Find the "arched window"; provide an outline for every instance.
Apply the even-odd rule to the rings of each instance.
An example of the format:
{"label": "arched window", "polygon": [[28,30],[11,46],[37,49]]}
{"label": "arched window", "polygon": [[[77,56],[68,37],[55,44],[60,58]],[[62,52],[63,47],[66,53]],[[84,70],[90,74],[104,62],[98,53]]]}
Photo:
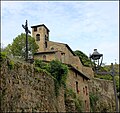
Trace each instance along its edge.
{"label": "arched window", "polygon": [[52,50],[54,50],[53,46],[51,49]]}
{"label": "arched window", "polygon": [[46,55],[43,55],[43,60],[46,60]]}
{"label": "arched window", "polygon": [[40,41],[40,34],[37,34],[36,37],[36,41]]}

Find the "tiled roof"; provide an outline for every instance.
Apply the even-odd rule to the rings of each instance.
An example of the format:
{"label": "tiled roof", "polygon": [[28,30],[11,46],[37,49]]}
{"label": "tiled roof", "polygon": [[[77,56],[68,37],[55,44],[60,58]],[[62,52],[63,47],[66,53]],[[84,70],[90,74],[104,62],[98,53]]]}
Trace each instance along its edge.
{"label": "tiled roof", "polygon": [[41,24],[39,25],[31,26],[31,28],[44,26],[50,33],[50,30],[43,24]]}
{"label": "tiled roof", "polygon": [[48,54],[58,52],[56,51],[47,51],[43,52],[39,52],[33,54],[35,55],[42,54]]}

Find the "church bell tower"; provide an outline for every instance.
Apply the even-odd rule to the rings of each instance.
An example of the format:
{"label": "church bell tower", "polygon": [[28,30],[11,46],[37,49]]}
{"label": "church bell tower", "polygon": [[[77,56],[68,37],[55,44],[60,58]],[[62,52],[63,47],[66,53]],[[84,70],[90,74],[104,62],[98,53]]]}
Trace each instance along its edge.
{"label": "church bell tower", "polygon": [[48,28],[43,24],[39,25],[33,26],[31,26],[32,30],[32,35],[35,39],[35,41],[38,45],[39,47],[38,52],[42,52],[46,51],[47,45],[47,41],[49,41],[49,32],[50,32]]}

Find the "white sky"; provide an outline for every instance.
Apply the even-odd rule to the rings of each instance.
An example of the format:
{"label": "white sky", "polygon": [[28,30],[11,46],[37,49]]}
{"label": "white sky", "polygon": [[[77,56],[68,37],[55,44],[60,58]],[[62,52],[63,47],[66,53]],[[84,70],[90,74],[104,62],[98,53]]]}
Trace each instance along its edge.
{"label": "white sky", "polygon": [[104,61],[102,62],[109,64],[116,61],[118,64],[119,60],[119,2],[117,1],[105,1],[107,2],[101,1],[97,2],[83,1],[63,1],[59,2],[47,1],[25,1],[27,2],[21,1],[2,1],[1,4],[1,40],[2,46],[6,46],[11,43],[12,43],[13,39],[18,35],[22,33],[24,33],[24,29],[22,28],[22,24],[25,24],[26,18],[28,21],[29,29],[31,32],[31,28],[30,26],[41,24],[45,24],[48,28],[50,31],[50,40],[65,43],[69,45],[73,51],[76,50],[80,50],[89,56],[89,53],[92,53],[94,48],[97,48],[99,52],[100,53],[104,55]]}

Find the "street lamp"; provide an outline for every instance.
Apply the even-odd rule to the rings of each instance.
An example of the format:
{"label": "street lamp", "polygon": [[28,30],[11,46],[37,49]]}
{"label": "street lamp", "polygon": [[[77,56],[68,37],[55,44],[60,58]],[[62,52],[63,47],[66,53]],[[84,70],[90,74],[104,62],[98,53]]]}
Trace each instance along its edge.
{"label": "street lamp", "polygon": [[116,82],[114,76],[115,76],[115,72],[114,67],[112,62],[111,65],[111,71],[109,72],[100,72],[99,70],[101,66],[103,58],[103,54],[98,53],[96,48],[95,50],[94,48],[94,51],[92,55],[90,55],[90,58],[93,70],[96,74],[100,74],[105,75],[103,74],[108,74],[112,76],[113,84],[115,98],[116,108],[116,112],[119,112],[118,107],[118,101],[116,87]]}
{"label": "street lamp", "polygon": [[28,34],[29,32],[31,34],[30,30],[28,28],[27,19],[24,26],[23,24],[22,26],[25,30],[26,34],[26,55],[25,60],[28,61]]}
{"label": "street lamp", "polygon": [[94,51],[92,55],[90,55],[90,60],[92,61],[91,64],[94,71],[100,70],[99,69],[101,66],[103,59],[103,54],[101,54],[96,50],[98,49],[94,49]]}

